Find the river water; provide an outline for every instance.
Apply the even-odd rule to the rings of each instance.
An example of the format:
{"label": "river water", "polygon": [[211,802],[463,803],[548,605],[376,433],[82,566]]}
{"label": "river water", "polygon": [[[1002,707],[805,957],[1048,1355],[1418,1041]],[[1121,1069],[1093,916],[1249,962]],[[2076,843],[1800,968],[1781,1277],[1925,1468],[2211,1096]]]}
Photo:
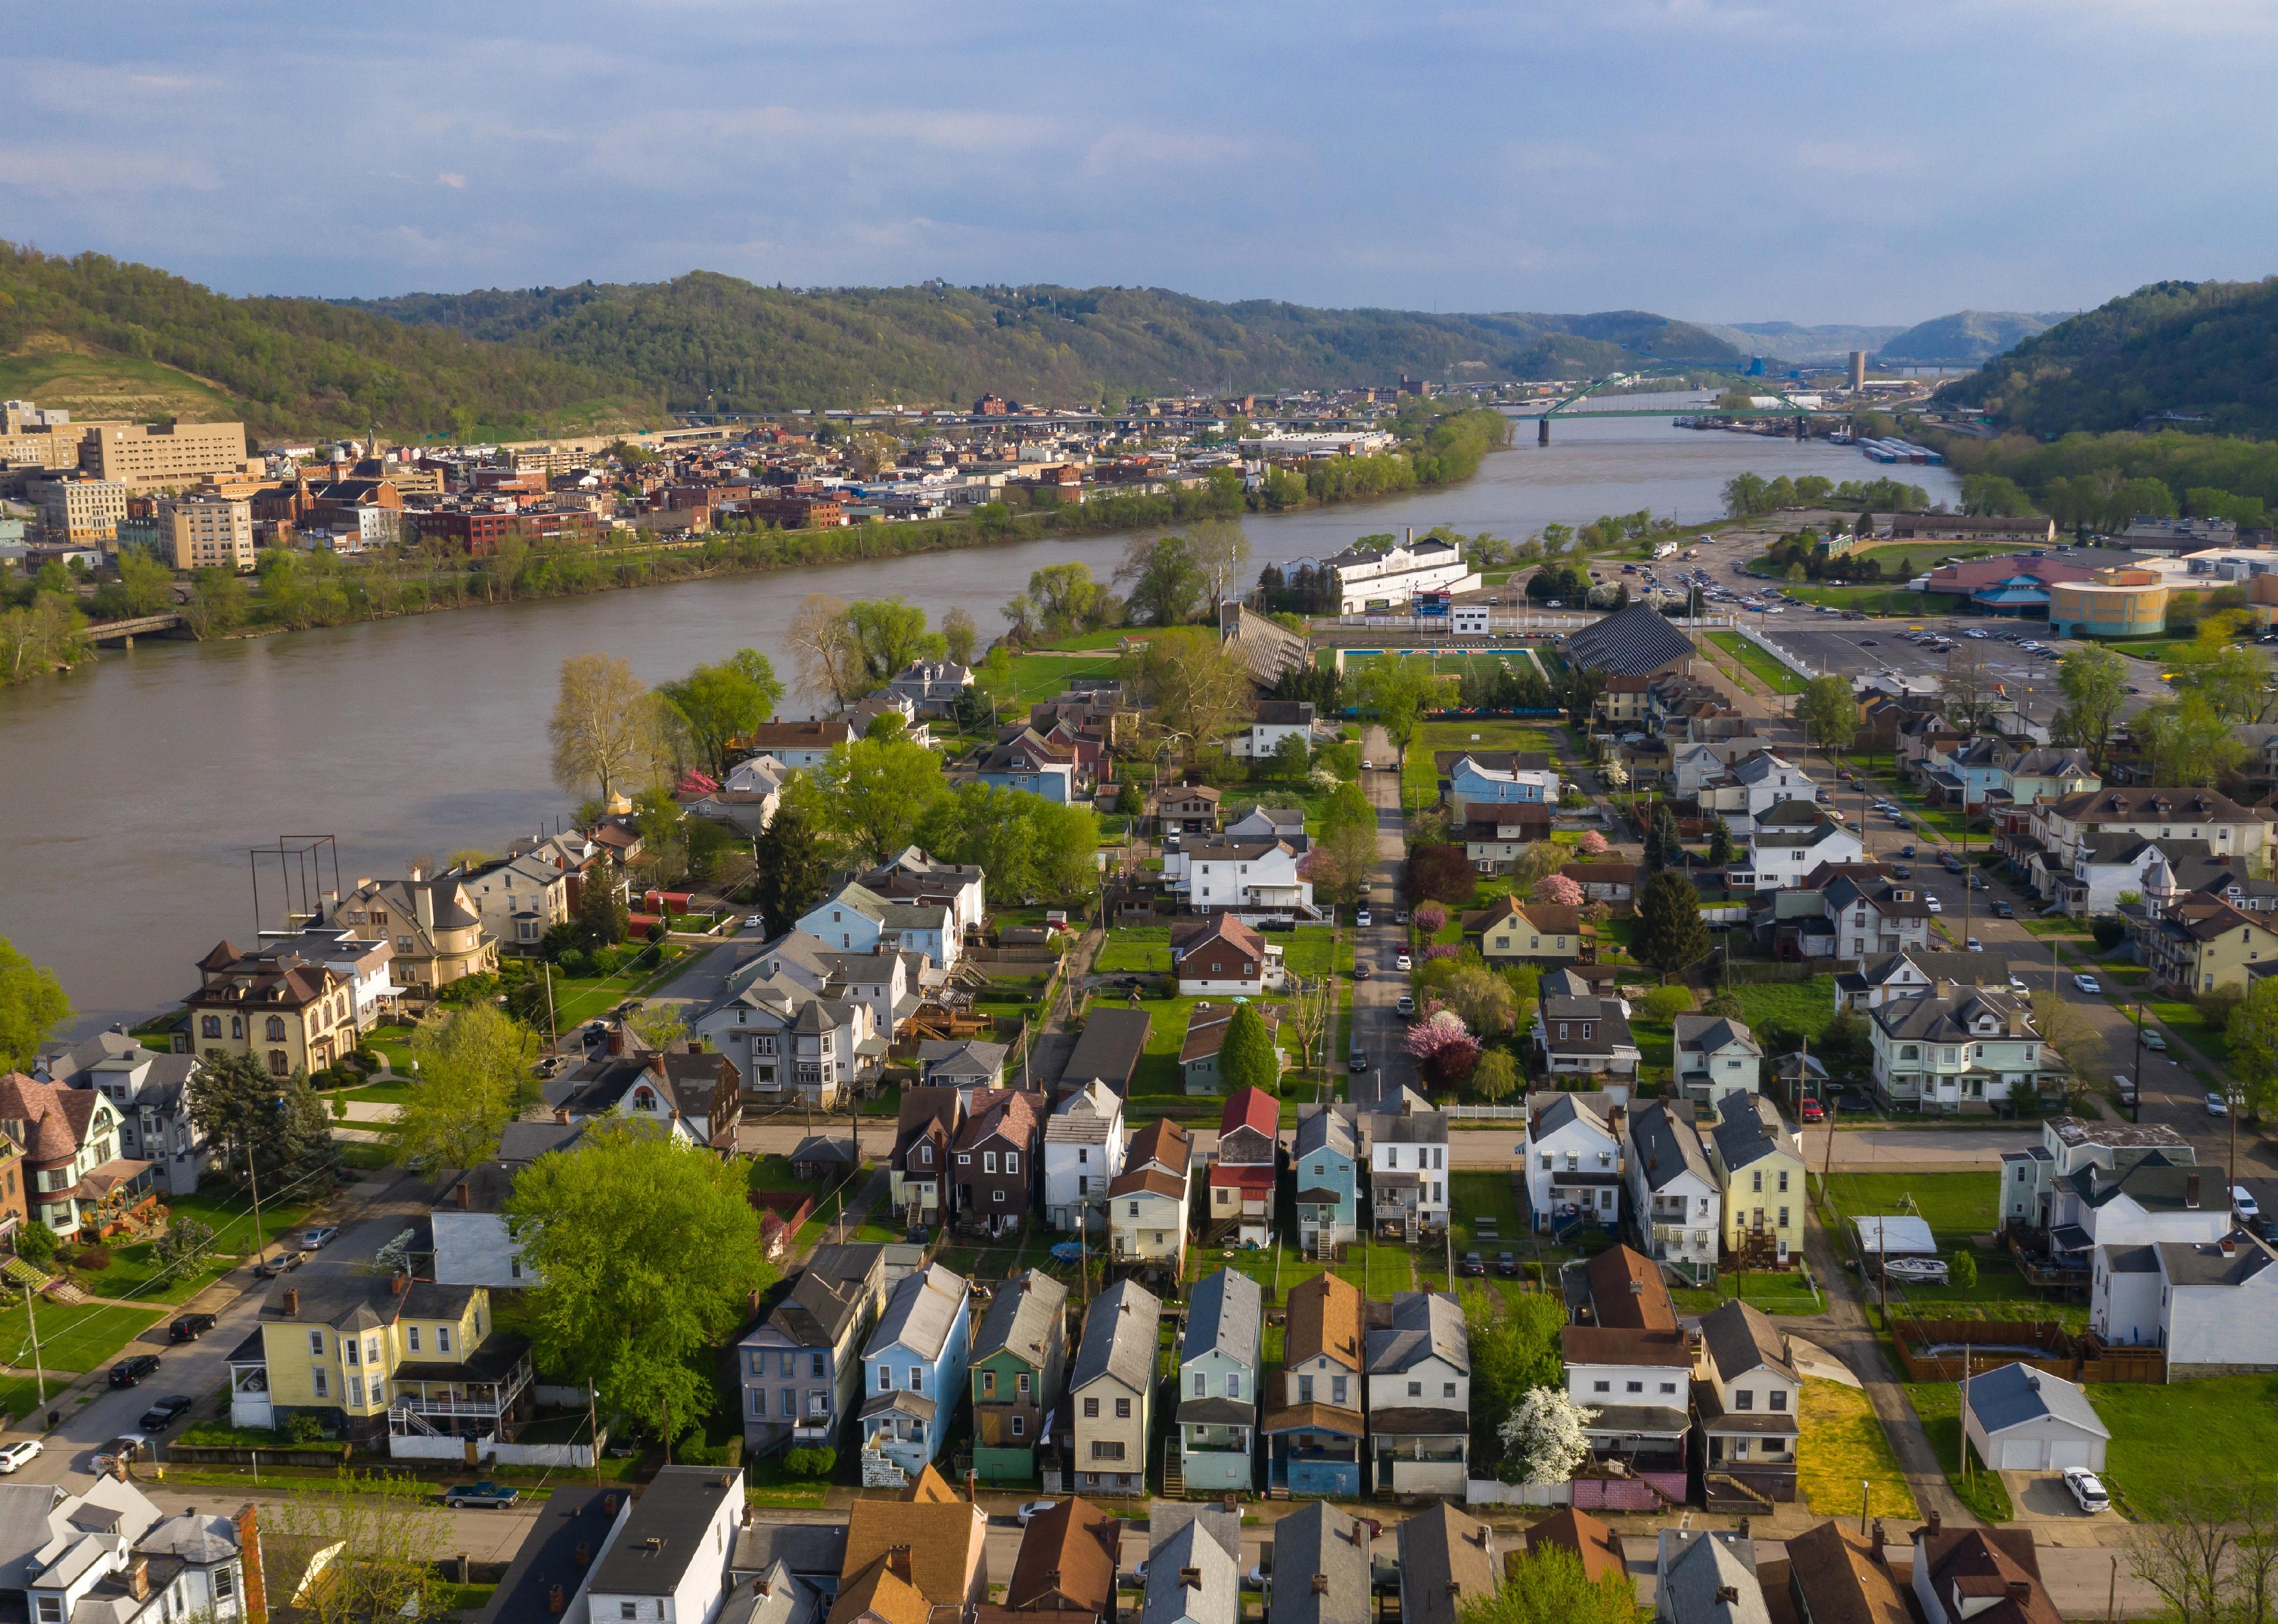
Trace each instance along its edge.
{"label": "river water", "polygon": [[[75,1033],[149,1014],[190,990],[194,962],[223,937],[245,944],[257,927],[248,853],[287,835],[334,835],[343,878],[399,873],[411,857],[500,846],[569,810],[549,778],[546,728],[562,657],[598,649],[623,655],[644,679],[658,682],[747,645],[761,647],[790,676],[782,636],[804,595],[903,596],[935,615],[962,606],[988,633],[1002,626],[998,608],[1043,564],[1082,558],[1104,578],[1116,566],[1128,538],[1104,536],[719,579],[204,644],[150,641],[60,678],[0,691],[0,935],[59,975],[78,1011]],[[1445,525],[1519,539],[1544,525],[1646,509],[1693,522],[1718,515],[1722,484],[1739,471],[1861,479],[1895,471],[1950,500],[1956,484],[1943,469],[1884,470],[1838,446],[1675,428],[1663,419],[1589,419],[1555,424],[1553,445],[1538,448],[1532,423],[1464,486],[1374,502],[1247,519],[1256,563],[1331,553],[1365,533]],[[279,894],[272,877],[261,890],[266,924],[275,925]]]}

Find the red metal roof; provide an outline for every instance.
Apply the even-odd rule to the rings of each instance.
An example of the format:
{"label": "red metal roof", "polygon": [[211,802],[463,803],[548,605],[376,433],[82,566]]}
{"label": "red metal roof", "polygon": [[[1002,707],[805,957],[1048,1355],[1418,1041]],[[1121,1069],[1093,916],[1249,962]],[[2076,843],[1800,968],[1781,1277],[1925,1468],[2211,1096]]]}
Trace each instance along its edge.
{"label": "red metal roof", "polygon": [[1223,1109],[1219,1131],[1221,1135],[1245,1125],[1272,1138],[1278,1134],[1279,1106],[1276,1099],[1259,1089],[1251,1086],[1242,1091],[1228,1099]]}
{"label": "red metal roof", "polygon": [[1273,1167],[1263,1164],[1220,1163],[1212,1167],[1207,1182],[1214,1186],[1271,1190],[1275,1183],[1276,1171]]}

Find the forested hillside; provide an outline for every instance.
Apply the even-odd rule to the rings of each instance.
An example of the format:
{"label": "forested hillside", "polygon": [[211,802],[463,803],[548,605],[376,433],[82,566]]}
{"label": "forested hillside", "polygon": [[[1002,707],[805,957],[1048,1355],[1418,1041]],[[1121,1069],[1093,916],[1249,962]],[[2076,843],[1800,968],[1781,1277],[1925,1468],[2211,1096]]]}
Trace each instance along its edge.
{"label": "forested hillside", "polygon": [[1921,323],[1892,335],[1874,348],[1876,359],[1892,363],[1984,363],[2065,318],[2065,313],[1964,310]]}
{"label": "forested hillside", "polygon": [[2179,413],[2201,432],[2261,436],[2278,432],[2278,279],[2246,283],[2157,282],[2054,326],[1940,391],[1939,401],[1985,407],[2001,425],[2037,436],[2131,429],[2159,414]]}
{"label": "forested hillside", "polygon": [[921,287],[796,291],[698,271],[667,282],[406,296],[353,305],[423,327],[446,327],[661,388],[674,408],[756,410],[962,400],[987,391],[1057,404],[1119,402],[1133,394],[1240,392],[1393,382],[1403,372],[1439,379],[1582,376],[1634,368],[1647,359],[1724,364],[1738,358],[1731,346],[1697,327],[1639,311],[1589,315],[1431,315],[1410,311],[1317,309],[1264,300],[1224,304],[1153,289]]}
{"label": "forested hillside", "polygon": [[361,431],[374,424],[393,433],[515,437],[583,425],[627,425],[661,418],[655,392],[536,350],[481,342],[446,329],[415,327],[319,300],[229,298],[163,271],[91,254],[64,259],[0,241],[0,379],[44,402],[88,416],[148,411],[240,412],[257,436]]}

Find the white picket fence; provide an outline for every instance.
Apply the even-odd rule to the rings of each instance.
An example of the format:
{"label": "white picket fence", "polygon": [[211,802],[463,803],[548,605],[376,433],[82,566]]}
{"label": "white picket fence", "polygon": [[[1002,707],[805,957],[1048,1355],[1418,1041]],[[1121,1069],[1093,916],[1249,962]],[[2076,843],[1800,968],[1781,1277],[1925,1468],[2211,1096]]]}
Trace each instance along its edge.
{"label": "white picket fence", "polygon": [[1468,1479],[1465,1498],[1469,1505],[1501,1505],[1533,1507],[1565,1506],[1571,1504],[1574,1494],[1571,1482],[1507,1484],[1496,1480]]}

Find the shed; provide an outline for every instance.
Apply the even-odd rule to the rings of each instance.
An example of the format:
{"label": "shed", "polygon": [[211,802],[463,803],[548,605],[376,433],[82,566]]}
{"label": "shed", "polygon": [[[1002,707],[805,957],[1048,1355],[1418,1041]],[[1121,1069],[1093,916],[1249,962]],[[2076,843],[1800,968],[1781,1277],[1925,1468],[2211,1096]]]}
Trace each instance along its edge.
{"label": "shed", "polygon": [[1120,1097],[1128,1097],[1133,1078],[1150,1037],[1150,1019],[1148,1011],[1097,1007],[1086,1018],[1083,1030],[1061,1076],[1062,1094],[1076,1092],[1094,1081],[1102,1083]]}
{"label": "shed", "polygon": [[2011,1363],[1969,1380],[1966,1434],[1984,1463],[1997,1470],[2052,1471],[2078,1466],[2102,1472],[2110,1434],[2079,1387],[2067,1379],[2022,1363]]}
{"label": "shed", "polygon": [[1928,1222],[1910,1215],[1859,1216],[1853,1220],[1862,1257],[1871,1260],[1888,1257],[1938,1255],[1938,1246]]}

